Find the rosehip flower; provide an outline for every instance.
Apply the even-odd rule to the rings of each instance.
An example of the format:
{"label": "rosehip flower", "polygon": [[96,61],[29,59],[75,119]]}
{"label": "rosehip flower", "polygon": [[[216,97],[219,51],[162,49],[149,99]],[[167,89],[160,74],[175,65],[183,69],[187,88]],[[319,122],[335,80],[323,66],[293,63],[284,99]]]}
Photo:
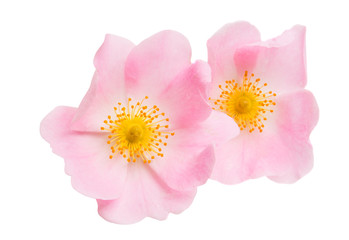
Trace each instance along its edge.
{"label": "rosehip flower", "polygon": [[[57,107],[41,122],[41,136],[52,145],[53,152],[64,158],[66,173],[71,176],[72,185],[78,191],[97,200],[99,214],[108,221],[119,223],[134,223],[148,216],[161,220],[166,218],[169,212],[180,213],[190,205],[196,193],[197,186],[204,184],[211,173],[214,161],[211,137],[216,143],[226,141],[240,132],[235,124],[229,124],[231,119],[224,114],[213,111],[207,101],[207,88],[212,76],[208,64],[201,61],[191,64],[191,51],[189,43],[181,34],[171,31],[163,31],[145,40],[137,46],[125,39],[111,35],[107,35],[103,44],[96,54],[94,61],[96,69],[90,88],[78,108],[66,107]],[[228,129],[215,130],[218,124],[228,125]]]}
{"label": "rosehip flower", "polygon": [[226,184],[234,184],[249,179],[265,176],[277,182],[288,183],[294,182],[310,171],[313,164],[313,151],[308,137],[318,121],[318,108],[315,99],[311,93],[304,89],[306,82],[305,47],[305,26],[296,26],[276,38],[266,41],[261,41],[259,32],[255,27],[245,22],[237,22],[223,27],[208,40],[208,62],[212,70],[212,82],[209,93],[210,101],[214,109],[230,116],[238,125],[241,131],[239,136],[225,143],[217,145],[215,150],[216,162],[211,178]]}

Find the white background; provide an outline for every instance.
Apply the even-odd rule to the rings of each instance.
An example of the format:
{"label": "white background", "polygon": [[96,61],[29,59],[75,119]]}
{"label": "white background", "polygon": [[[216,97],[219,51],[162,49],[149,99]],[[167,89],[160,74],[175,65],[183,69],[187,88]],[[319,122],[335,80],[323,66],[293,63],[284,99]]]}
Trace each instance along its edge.
{"label": "white background", "polygon": [[[0,239],[254,239],[349,239],[349,148],[348,131],[349,121],[348,80],[349,59],[348,8],[343,1],[249,1],[245,0],[233,1],[148,1],[9,1],[1,0],[0,5],[0,130],[0,196]],[[248,181],[242,184],[230,186],[211,181],[200,188],[192,206],[180,215],[170,215],[165,222],[147,218],[135,225],[118,225],[107,222],[97,215],[97,202],[74,191],[70,184],[70,177],[64,174],[63,160],[52,153],[49,145],[39,136],[39,125],[42,118],[57,105],[78,106],[90,83],[94,69],[92,62],[95,53],[103,41],[105,32],[125,37],[136,43],[163,29],[172,29],[184,33],[192,44],[193,60],[206,58],[206,40],[223,24],[245,19],[258,27],[264,40],[276,36],[296,24],[307,25],[308,89],[314,93],[320,108],[320,121],[311,136],[315,155],[315,166],[311,173],[293,185],[277,184],[264,178]]]}

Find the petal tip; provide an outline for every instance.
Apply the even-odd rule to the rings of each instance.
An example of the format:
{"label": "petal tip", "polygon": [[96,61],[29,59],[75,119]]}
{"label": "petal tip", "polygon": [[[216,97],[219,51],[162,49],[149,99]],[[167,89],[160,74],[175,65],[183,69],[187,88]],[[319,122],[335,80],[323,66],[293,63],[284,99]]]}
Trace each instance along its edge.
{"label": "petal tip", "polygon": [[246,21],[236,21],[238,22],[228,23],[224,25],[207,41],[207,46],[209,47],[212,45],[218,45],[215,43],[230,42],[238,42],[241,46],[245,41],[246,45],[248,43],[260,41],[260,33],[258,29],[253,25]]}

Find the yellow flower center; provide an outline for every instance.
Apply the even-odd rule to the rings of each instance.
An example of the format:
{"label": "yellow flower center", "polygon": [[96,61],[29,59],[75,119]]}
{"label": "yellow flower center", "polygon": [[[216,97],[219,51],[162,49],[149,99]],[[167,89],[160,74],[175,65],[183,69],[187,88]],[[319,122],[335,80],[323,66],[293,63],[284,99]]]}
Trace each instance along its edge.
{"label": "yellow flower center", "polygon": [[248,127],[250,134],[257,128],[262,133],[264,126],[263,121],[268,120],[264,115],[268,112],[272,113],[274,110],[270,108],[276,105],[274,100],[276,94],[271,91],[265,91],[263,88],[267,86],[267,82],[261,85],[259,77],[253,81],[254,74],[252,73],[249,77],[247,71],[245,71],[242,84],[238,83],[234,80],[225,81],[226,85],[223,88],[221,84],[219,87],[222,91],[219,99],[208,99],[213,101],[215,106],[213,109],[221,111],[225,113],[234,119],[240,128],[242,130]]}
{"label": "yellow flower center", "polygon": [[142,139],[143,133],[143,127],[140,125],[136,123],[131,125],[130,125],[128,129],[125,132],[126,138],[130,143],[134,143],[138,142]]}
{"label": "yellow flower center", "polygon": [[112,153],[109,157],[111,159],[117,154],[119,154],[129,162],[135,162],[139,159],[145,163],[150,163],[156,156],[163,157],[161,146],[167,146],[166,140],[169,136],[173,136],[175,134],[168,131],[169,125],[164,123],[169,122],[169,118],[164,118],[165,113],[160,113],[160,109],[155,105],[153,107],[143,106],[143,101],[149,98],[146,96],[141,102],[137,102],[136,105],[130,105],[131,98],[129,98],[126,107],[119,103],[118,102],[118,107],[114,107],[115,119],[110,116],[104,122],[107,127],[101,127],[101,130],[110,132],[107,143],[111,145],[110,149]]}

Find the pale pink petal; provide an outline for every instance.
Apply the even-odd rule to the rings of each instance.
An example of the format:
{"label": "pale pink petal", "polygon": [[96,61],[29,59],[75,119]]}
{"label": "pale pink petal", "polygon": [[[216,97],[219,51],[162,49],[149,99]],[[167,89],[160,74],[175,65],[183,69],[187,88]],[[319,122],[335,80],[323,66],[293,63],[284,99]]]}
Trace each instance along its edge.
{"label": "pale pink petal", "polygon": [[210,144],[221,144],[229,141],[239,135],[240,129],[232,118],[226,114],[218,111],[212,111],[209,117],[205,120],[193,126],[183,129],[175,130],[175,135],[176,141],[181,147],[196,146],[204,146]]}
{"label": "pale pink petal", "polygon": [[[236,49],[240,46],[260,41],[260,34],[258,30],[252,25],[247,22],[238,22],[234,23],[231,23],[224,26],[219,30],[207,41],[208,55],[208,62],[212,69],[213,86],[215,86],[226,80],[230,80],[238,76],[237,71],[234,65],[235,61],[234,57]],[[214,94],[210,94],[211,97],[216,97],[212,95]]]}
{"label": "pale pink petal", "polygon": [[70,124],[77,109],[68,107],[57,107],[43,119],[40,129],[42,137],[50,144],[54,153],[64,158],[65,162],[65,172],[71,176],[73,187],[78,191],[90,197],[105,199],[112,199],[120,196],[122,191],[126,176],[126,171],[127,161],[120,159],[109,159],[110,151],[107,143],[107,135],[94,133],[83,133],[74,131],[70,129]]}
{"label": "pale pink petal", "polygon": [[124,93],[125,89],[124,88],[124,73],[125,63],[126,59],[130,52],[135,46],[133,43],[128,40],[121,37],[116,36],[108,34],[105,38],[104,42],[97,52],[94,59],[94,63],[97,72],[100,76],[101,80],[99,83],[105,94],[112,94],[112,95]]}
{"label": "pale pink petal", "polygon": [[267,41],[244,46],[237,49],[234,57],[235,67],[237,70],[239,79],[235,80],[242,80],[243,72],[246,71],[253,72],[257,78],[261,78],[261,82],[266,82],[277,94],[298,89],[304,88],[306,84],[306,71],[305,48],[305,27],[301,26],[295,26],[278,37]]}
{"label": "pale pink petal", "polygon": [[[200,137],[193,135],[194,137],[191,142],[178,142],[182,137],[171,139],[168,143],[168,147],[164,149],[164,158],[157,158],[149,165],[163,181],[171,188],[179,190],[189,190],[205,183],[211,174],[214,163],[214,152],[212,146],[204,147],[206,146],[195,145],[195,140]],[[178,135],[182,135],[180,132]]]}
{"label": "pale pink petal", "polygon": [[98,212],[102,217],[111,222],[123,224],[128,224],[137,222],[146,217],[151,217],[159,220],[163,220],[167,218],[169,212],[177,214],[181,212],[190,206],[196,193],[196,188],[186,191],[176,191],[170,188],[159,178],[151,170],[148,165],[141,163],[129,164],[127,179],[123,193],[118,199],[105,201],[106,200],[97,200],[98,204]]}
{"label": "pale pink petal", "polygon": [[302,90],[294,92],[280,95],[277,99],[277,109],[275,112],[276,116],[275,117],[277,121],[276,123],[280,129],[282,129],[287,135],[291,135],[295,137],[300,141],[307,141],[311,132],[316,125],[318,121],[319,115],[319,110],[315,99],[312,93],[306,90]]}
{"label": "pale pink petal", "polygon": [[[288,159],[287,166],[294,166],[292,167],[286,168],[285,174],[269,175],[269,178],[275,181],[287,183],[296,181],[311,170],[313,162],[313,158],[312,147],[309,141],[309,135],[318,122],[319,116],[319,110],[315,99],[312,93],[306,90],[302,90],[297,92],[281,95],[278,99],[278,108],[276,112],[276,124],[284,136],[287,136],[290,145],[294,145],[295,147],[295,154],[304,156],[302,160],[301,156],[297,159]],[[298,145],[302,145],[306,146],[307,151],[300,152],[296,147]]]}
{"label": "pale pink petal", "polygon": [[202,121],[208,117],[211,111],[211,107],[207,102],[207,88],[211,78],[210,68],[206,62],[198,61],[190,66],[189,66],[183,71],[175,77],[175,78],[161,93],[158,98],[159,103],[158,104],[162,106],[170,120],[170,127],[173,129],[181,128],[192,125],[198,122]]}
{"label": "pale pink petal", "polygon": [[[217,111],[212,111],[210,116],[203,122],[199,124],[201,130],[200,134],[197,134],[198,138],[203,139],[203,138],[210,139],[211,143],[216,144],[220,144],[226,142],[239,135],[240,131],[239,127],[237,125],[233,119],[224,113]],[[198,139],[197,139],[196,143],[201,141]]]}
{"label": "pale pink petal", "polygon": [[275,126],[272,128],[267,128],[261,133],[255,132],[251,134],[243,130],[238,137],[227,143],[219,145],[215,150],[216,156],[216,163],[211,177],[223,183],[230,184],[238,183],[249,179],[263,176],[267,176],[275,181],[287,183],[291,183],[299,179],[311,170],[313,162],[313,157],[312,148],[308,138],[318,119],[318,110],[316,102],[314,98],[310,92],[303,90],[277,98],[277,108],[275,111]]}
{"label": "pale pink petal", "polygon": [[130,41],[120,37],[111,35],[106,35],[104,42],[95,55],[94,63],[96,70],[90,88],[81,103],[73,120],[72,127],[74,130],[85,131],[99,131],[102,124],[107,115],[113,112],[113,108],[117,101],[124,101],[125,97],[125,89],[124,70],[126,58],[131,50],[134,46]]}
{"label": "pale pink petal", "polygon": [[129,92],[136,95],[141,94],[155,96],[165,88],[174,78],[178,74],[190,65],[191,53],[190,45],[187,39],[180,33],[168,30],[160,32],[143,41],[131,51],[126,63],[125,73],[126,77],[126,85]]}

